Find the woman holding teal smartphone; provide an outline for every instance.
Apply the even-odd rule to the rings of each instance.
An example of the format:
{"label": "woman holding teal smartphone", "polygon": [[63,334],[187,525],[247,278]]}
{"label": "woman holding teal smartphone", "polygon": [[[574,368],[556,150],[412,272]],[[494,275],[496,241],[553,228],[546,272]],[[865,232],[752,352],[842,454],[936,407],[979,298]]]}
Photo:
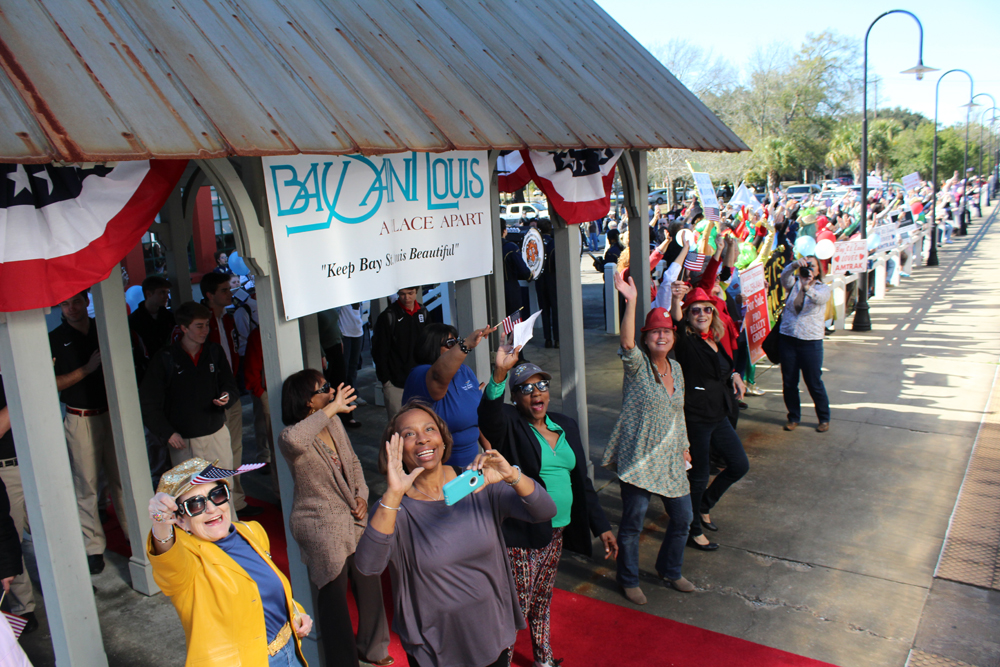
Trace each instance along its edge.
{"label": "woman holding teal smartphone", "polygon": [[477,456],[467,469],[482,471],[484,484],[474,493],[449,506],[444,502],[443,486],[461,475],[461,471],[441,463],[449,457],[453,441],[445,423],[428,404],[414,400],[406,404],[388,424],[384,433],[385,447],[379,456],[379,469],[386,477],[388,489],[376,503],[355,554],[355,563],[362,574],[375,575],[390,567],[395,612],[393,624],[412,667],[444,667],[457,664],[479,667],[506,667],[517,630],[526,627],[518,602],[500,524],[509,517],[526,522],[549,521],[557,508],[545,490],[493,449]]}
{"label": "woman holding teal smartphone", "polygon": [[[503,523],[503,533],[512,567],[522,613],[527,619],[531,632],[535,667],[551,667],[555,664],[550,643],[550,606],[557,568],[563,547],[590,557],[592,553],[592,534],[602,539],[606,558],[614,559],[617,555],[617,543],[587,472],[579,428],[575,420],[564,415],[548,412],[550,375],[532,363],[517,365],[518,349],[501,346],[497,353],[494,373],[484,392],[479,409],[479,425],[484,436],[503,457],[523,469],[524,475],[540,482],[552,497],[558,511],[550,521],[527,523],[513,518]],[[504,405],[503,397],[509,374],[513,405]]]}

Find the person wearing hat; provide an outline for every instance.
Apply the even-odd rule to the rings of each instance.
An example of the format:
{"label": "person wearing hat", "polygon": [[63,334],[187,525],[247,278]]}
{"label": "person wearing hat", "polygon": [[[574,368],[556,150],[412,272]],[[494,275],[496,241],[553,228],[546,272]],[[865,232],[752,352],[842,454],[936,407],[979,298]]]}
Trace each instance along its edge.
{"label": "person wearing hat", "polygon": [[162,475],[157,492],[148,504],[153,525],[146,545],[156,584],[173,603],[186,633],[187,665],[262,667],[306,666],[299,640],[311,632],[312,620],[292,597],[290,584],[271,559],[269,538],[259,522],[231,522],[231,491],[225,479],[261,466],[257,463],[234,470],[219,469],[202,458],[190,458]]}
{"label": "person wearing hat", "polygon": [[648,602],[639,585],[639,539],[650,498],[653,494],[659,496],[669,517],[669,523],[656,560],[656,571],[666,584],[681,592],[690,593],[696,589],[681,573],[685,545],[693,515],[685,463],[691,461],[684,414],[684,378],[679,363],[667,357],[675,342],[675,325],[667,310],[655,307],[648,313],[637,344],[635,333],[636,288],[633,280],[616,273],[614,286],[626,298],[626,307],[620,330],[620,355],[625,370],[621,413],[611,433],[601,465],[618,475],[623,509],[618,535],[617,580],[627,599],[639,606]]}
{"label": "person wearing hat", "polygon": [[[701,529],[715,531],[719,528],[711,521],[710,512],[728,488],[745,475],[749,468],[749,463],[741,442],[729,418],[736,410],[736,401],[742,400],[745,388],[739,373],[735,370],[732,358],[720,342],[725,332],[725,326],[714,299],[700,286],[692,290],[681,282],[672,286],[673,295],[672,316],[677,326],[675,353],[683,373],[685,389],[684,407],[692,468],[689,472],[691,501],[694,514],[687,545],[700,550],[715,551],[719,545],[709,541]],[[726,462],[725,468],[709,486],[709,451],[718,453]]]}
{"label": "person wearing hat", "polygon": [[[557,513],[551,520],[534,524],[509,518],[503,525],[503,532],[522,612],[526,617],[531,633],[535,667],[550,667],[554,664],[550,640],[550,606],[555,577],[563,547],[589,557],[592,553],[592,534],[601,538],[606,558],[616,558],[618,551],[617,542],[587,472],[587,463],[577,423],[567,416],[548,412],[550,375],[533,363],[517,364],[519,349],[502,346],[497,352],[494,373],[484,392],[478,411],[480,428],[487,440],[513,465],[519,466],[525,475],[541,483],[555,502]],[[509,374],[514,405],[504,405],[503,396]]]}

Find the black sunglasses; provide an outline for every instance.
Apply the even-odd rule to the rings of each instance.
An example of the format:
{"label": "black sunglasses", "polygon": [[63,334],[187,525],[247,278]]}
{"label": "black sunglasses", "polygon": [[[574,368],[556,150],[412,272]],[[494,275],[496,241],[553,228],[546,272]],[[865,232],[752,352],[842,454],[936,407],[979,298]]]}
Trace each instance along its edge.
{"label": "black sunglasses", "polygon": [[312,395],[316,395],[328,393],[331,388],[331,383],[327,381],[318,389],[313,392]]}
{"label": "black sunglasses", "polygon": [[186,514],[190,517],[194,517],[203,514],[207,508],[207,502],[210,501],[216,506],[221,506],[229,502],[231,497],[229,488],[227,484],[222,483],[210,491],[206,496],[200,495],[189,498],[179,503],[179,510],[175,513],[179,516]]}
{"label": "black sunglasses", "polygon": [[459,343],[459,339],[455,338],[449,338],[441,343],[441,345],[449,349],[451,349]]}
{"label": "black sunglasses", "polygon": [[549,391],[549,380],[541,380],[535,383],[530,383],[519,385],[516,389],[523,395],[527,395],[532,393],[536,387],[541,392],[545,393]]}

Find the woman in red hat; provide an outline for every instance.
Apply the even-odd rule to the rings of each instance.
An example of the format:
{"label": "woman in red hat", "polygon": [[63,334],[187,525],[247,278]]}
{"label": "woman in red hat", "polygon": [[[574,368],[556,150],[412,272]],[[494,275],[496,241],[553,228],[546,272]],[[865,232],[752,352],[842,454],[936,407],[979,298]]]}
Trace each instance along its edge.
{"label": "woman in red hat", "polygon": [[[684,407],[692,467],[689,473],[691,502],[694,515],[687,544],[699,550],[714,551],[719,545],[708,540],[702,529],[713,531],[719,530],[711,520],[710,512],[728,488],[747,473],[749,464],[741,442],[728,417],[736,410],[736,402],[743,399],[745,387],[730,355],[720,343],[725,333],[725,325],[717,310],[716,301],[700,287],[693,290],[681,283],[673,283],[672,315],[677,325],[675,354],[683,372],[686,389]],[[715,451],[725,459],[726,466],[709,487],[709,451]]]}
{"label": "woman in red hat", "polygon": [[608,441],[602,465],[618,475],[623,508],[618,537],[617,580],[626,597],[635,604],[646,604],[646,598],[639,586],[638,544],[651,495],[658,494],[670,519],[655,565],[656,571],[666,584],[681,592],[694,592],[695,586],[681,575],[685,543],[693,516],[685,465],[690,459],[684,413],[684,380],[680,365],[667,357],[675,342],[675,325],[665,308],[654,308],[648,313],[638,342],[635,335],[636,288],[633,280],[616,273],[614,279],[616,288],[627,300],[621,327],[619,351],[625,370],[621,413]]}

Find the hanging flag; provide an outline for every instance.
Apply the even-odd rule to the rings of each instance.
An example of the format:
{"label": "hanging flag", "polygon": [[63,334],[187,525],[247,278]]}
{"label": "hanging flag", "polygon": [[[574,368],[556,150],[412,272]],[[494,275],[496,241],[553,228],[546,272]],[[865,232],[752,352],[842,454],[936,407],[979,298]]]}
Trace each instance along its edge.
{"label": "hanging flag", "polygon": [[526,150],[515,150],[511,151],[501,151],[497,161],[498,183],[498,188],[500,192],[510,193],[515,192],[525,187],[531,180],[531,174],[526,163],[527,159]]}
{"label": "hanging flag", "polygon": [[734,193],[733,197],[729,200],[729,204],[734,206],[739,205],[747,206],[759,215],[762,213],[763,208],[760,202],[753,195],[746,186],[745,181],[741,183]]}
{"label": "hanging flag", "polygon": [[505,337],[514,332],[514,325],[521,322],[520,309],[519,310],[503,319],[500,325]]}
{"label": "hanging flag", "polygon": [[602,219],[610,210],[610,197],[616,164],[623,151],[619,149],[576,149],[565,151],[527,151],[527,164],[534,182],[546,196],[555,212],[569,224],[578,224]]}
{"label": "hanging flag", "polygon": [[179,180],[187,164],[185,159],[122,162],[88,167],[14,164],[0,164],[0,312],[14,311],[53,306],[108,277],[111,271],[141,239]]}
{"label": "hanging flag", "polygon": [[702,271],[706,263],[707,256],[696,252],[689,252],[683,264],[683,268],[696,272]]}
{"label": "hanging flag", "polygon": [[221,468],[211,465],[190,480],[192,485],[206,484],[215,481],[231,477],[258,469],[266,465],[266,463],[256,463],[254,464],[244,464],[235,470],[230,470]]}

